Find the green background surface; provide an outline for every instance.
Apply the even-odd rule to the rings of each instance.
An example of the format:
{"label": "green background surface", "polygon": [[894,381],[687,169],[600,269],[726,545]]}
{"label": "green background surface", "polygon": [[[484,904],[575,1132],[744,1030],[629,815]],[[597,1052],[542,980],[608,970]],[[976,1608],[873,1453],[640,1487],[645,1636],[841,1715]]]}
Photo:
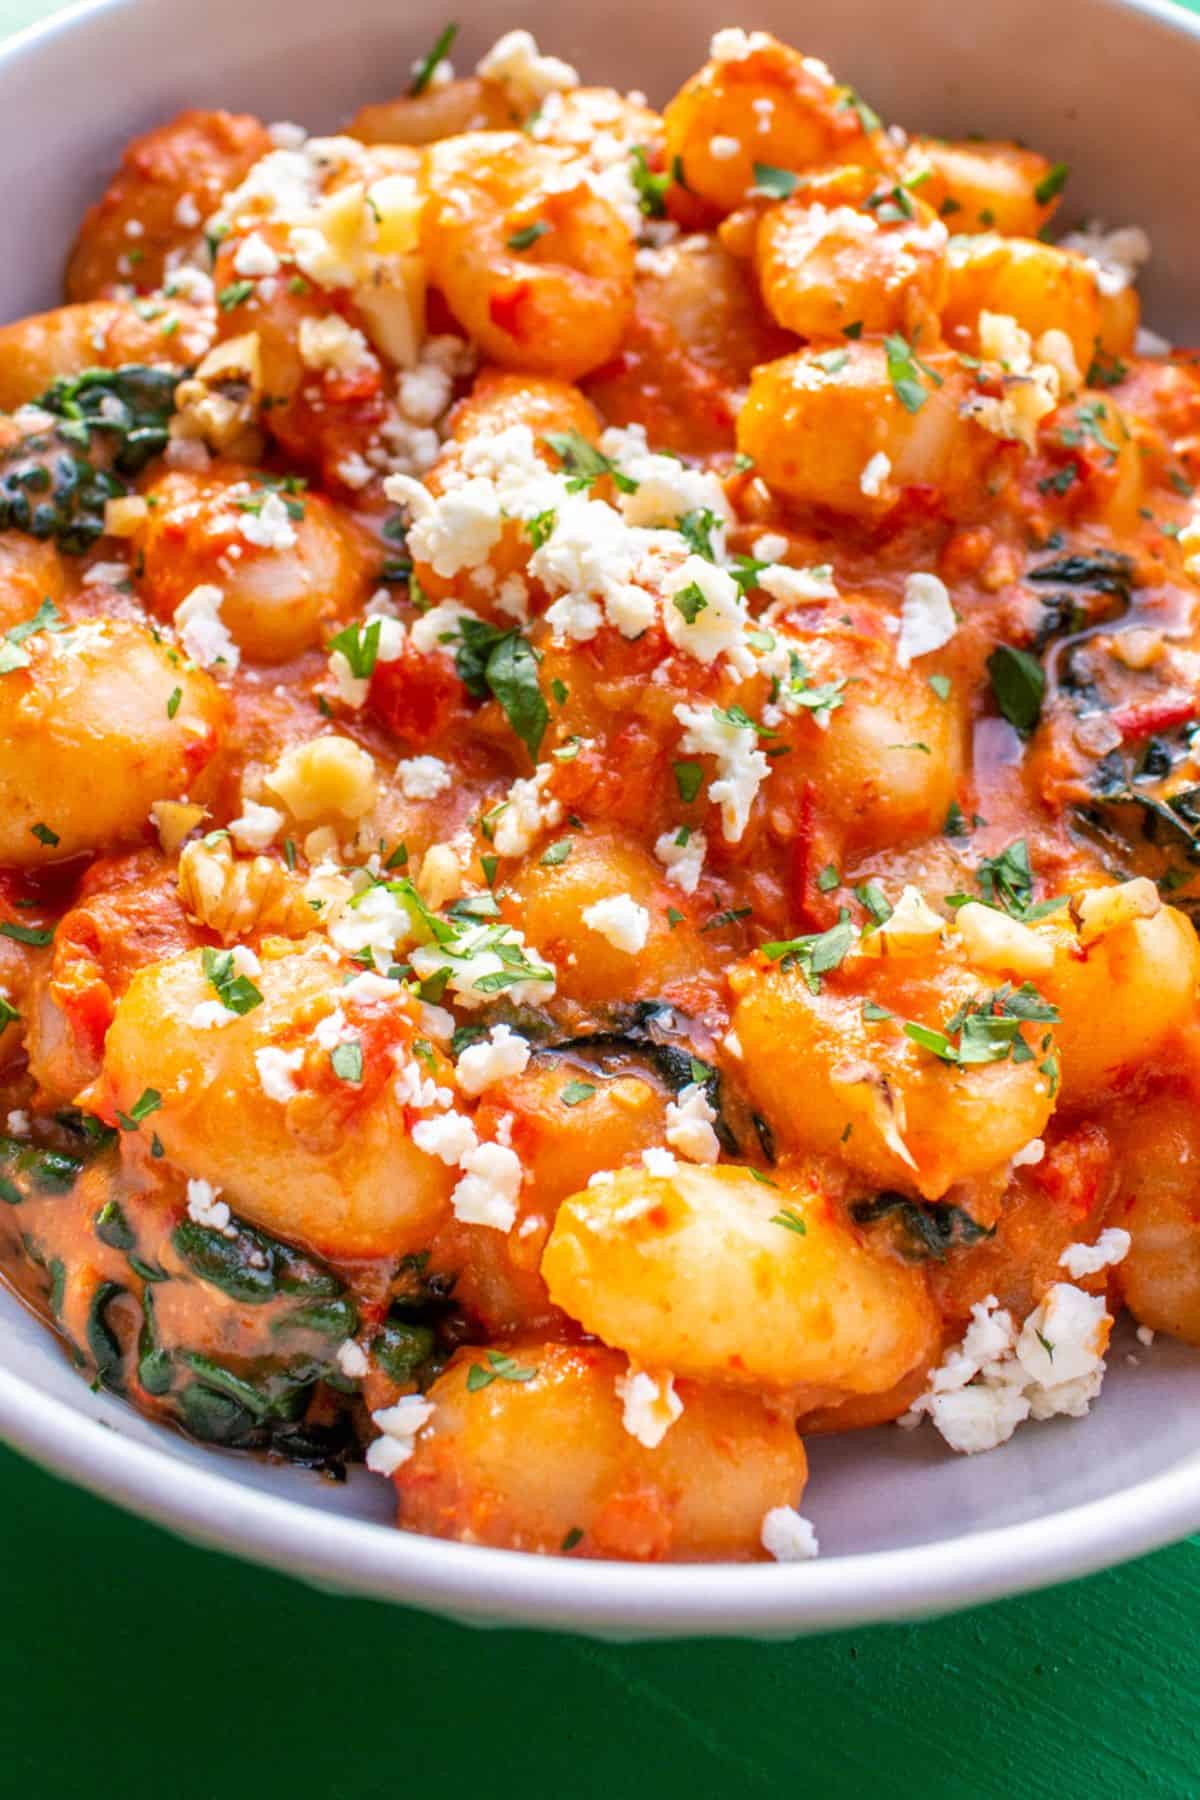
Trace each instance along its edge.
{"label": "green background surface", "polygon": [[[877,1793],[905,1800],[1129,1799],[1200,1795],[1197,1657],[1200,1647],[1200,1539],[1082,1583],[932,1623],[849,1632],[786,1645],[719,1642],[622,1647],[528,1633],[476,1632],[368,1601],[341,1599],[182,1543],[0,1452],[0,1794],[66,1800],[99,1793],[137,1800],[226,1800],[256,1792],[329,1800],[410,1796],[438,1780],[455,1796],[476,1792],[609,1800],[650,1793],[749,1796],[810,1791],[821,1800],[858,1800]],[[0,34],[55,10],[43,0],[0,0]]]}

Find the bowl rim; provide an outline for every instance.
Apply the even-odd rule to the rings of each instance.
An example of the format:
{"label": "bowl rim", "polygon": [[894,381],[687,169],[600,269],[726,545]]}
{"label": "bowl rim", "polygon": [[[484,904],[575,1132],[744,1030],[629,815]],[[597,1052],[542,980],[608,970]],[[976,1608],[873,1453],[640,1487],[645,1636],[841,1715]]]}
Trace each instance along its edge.
{"label": "bowl rim", "polygon": [[595,1632],[610,1637],[721,1635],[783,1637],[833,1628],[937,1615],[1083,1576],[1156,1548],[1200,1526],[1200,1458],[1108,1496],[1036,1519],[918,1546],[835,1556],[796,1564],[639,1564],[545,1556],[449,1542],[322,1510],[224,1478],[217,1456],[208,1470],[130,1437],[0,1368],[0,1436],[45,1467],[204,1547],[223,1550],[344,1594],[383,1598],[436,1611],[465,1623]]}
{"label": "bowl rim", "polygon": [[[533,1555],[435,1539],[327,1511],[226,1478],[218,1455],[204,1468],[127,1435],[75,1404],[47,1394],[13,1371],[0,1368],[0,1438],[47,1469],[199,1545],[234,1554],[331,1590],[418,1606],[477,1626],[526,1626],[599,1634],[611,1639],[703,1635],[786,1637],[828,1629],[933,1616],[1077,1578],[1139,1556],[1200,1528],[1200,1455],[1100,1499],[1028,1520],[900,1549],[843,1554],[796,1564],[645,1565]],[[26,56],[107,18],[147,10],[147,0],[76,0],[73,4],[0,40],[0,74]],[[1200,41],[1200,16],[1169,0],[1092,0],[1099,9],[1140,16],[1180,36]]]}

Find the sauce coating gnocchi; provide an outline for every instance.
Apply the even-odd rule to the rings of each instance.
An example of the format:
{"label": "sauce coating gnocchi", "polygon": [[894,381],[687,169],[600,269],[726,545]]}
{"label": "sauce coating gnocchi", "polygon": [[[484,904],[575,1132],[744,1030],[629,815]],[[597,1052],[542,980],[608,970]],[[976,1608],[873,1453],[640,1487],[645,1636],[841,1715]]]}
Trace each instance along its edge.
{"label": "sauce coating gnocchi", "polygon": [[1200,357],[1141,336],[1134,276],[1149,247],[1137,229],[1057,233],[1068,171],[1038,149],[897,132],[822,62],[763,33],[727,28],[666,107],[596,86],[515,30],[457,79],[436,50],[332,137],[194,109],[132,143],[70,249],[63,306],[0,327],[0,1253],[91,1377],[198,1439],[339,1471],[354,1456],[393,1486],[399,1528],[534,1554],[654,1561],[805,1559],[819,1534],[803,1515],[807,1436],[930,1419],[954,1451],[995,1449],[1023,1422],[1087,1412],[1116,1313],[1200,1347],[1197,1149],[1200,814]]}

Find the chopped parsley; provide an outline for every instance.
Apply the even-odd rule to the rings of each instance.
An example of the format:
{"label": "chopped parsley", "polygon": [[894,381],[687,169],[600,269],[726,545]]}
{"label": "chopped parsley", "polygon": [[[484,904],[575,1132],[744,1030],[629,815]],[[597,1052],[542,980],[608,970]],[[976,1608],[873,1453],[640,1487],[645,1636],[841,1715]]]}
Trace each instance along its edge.
{"label": "chopped parsley", "polygon": [[687,761],[676,761],[673,765],[673,771],[679,797],[683,803],[690,804],[695,801],[703,782],[704,774],[702,766],[698,763]]}
{"label": "chopped parsley", "polygon": [[567,478],[566,485],[569,492],[586,491],[598,480],[606,476],[612,479],[618,490],[625,493],[636,492],[638,484],[619,470],[615,464],[576,430],[546,434],[542,441],[559,457]]}
{"label": "chopped parsley", "polygon": [[486,1364],[474,1363],[468,1372],[466,1384],[467,1391],[473,1393],[490,1386],[497,1378],[507,1382],[524,1383],[534,1378],[538,1372],[537,1366],[522,1366],[511,1356],[501,1351],[489,1350],[486,1354]]}
{"label": "chopped parsley", "polygon": [[693,624],[701,612],[706,609],[708,603],[702,591],[695,581],[673,594],[673,604],[688,625]]}
{"label": "chopped parsley", "polygon": [[638,145],[632,148],[630,155],[630,178],[636,194],[640,211],[645,217],[662,218],[666,213],[666,197],[675,175],[675,170],[658,174],[650,168],[645,147]]}
{"label": "chopped parsley", "polygon": [[838,923],[822,933],[767,943],[761,946],[762,953],[769,961],[778,962],[783,969],[799,968],[812,992],[820,992],[820,977],[840,966],[854,944],[857,933],[846,908],[842,908]]}
{"label": "chopped parsley", "polygon": [[1069,165],[1063,162],[1056,162],[1034,187],[1034,196],[1039,205],[1045,205],[1062,193],[1070,173]]}
{"label": "chopped parsley", "polygon": [[357,679],[368,679],[375,670],[383,620],[377,617],[366,622],[349,624],[328,642],[327,650],[341,654],[349,667],[352,676]]}
{"label": "chopped parsley", "polygon": [[898,333],[884,337],[884,348],[887,361],[887,372],[897,398],[906,411],[913,415],[919,411],[929,397],[922,374],[935,386],[942,386],[942,377],[916,356],[914,345]]}
{"label": "chopped parsley", "polygon": [[754,162],[753,167],[754,184],[750,191],[752,195],[782,200],[791,196],[798,185],[799,177],[793,172],[764,163]]}
{"label": "chopped parsley", "polygon": [[451,22],[444,27],[430,50],[417,67],[408,91],[410,97],[417,97],[427,90],[439,65],[448,55],[455,41],[459,28],[457,23]]}
{"label": "chopped parsley", "polygon": [[0,934],[16,942],[33,947],[44,947],[50,944],[54,936],[53,928],[39,928],[27,927],[14,922],[0,923]]}
{"label": "chopped parsley", "polygon": [[6,631],[0,644],[0,674],[8,673],[16,669],[29,666],[30,658],[23,645],[30,636],[43,631],[63,632],[68,627],[62,620],[53,601],[46,597],[32,617],[13,626]]}
{"label": "chopped parsley", "polygon": [[524,521],[526,532],[534,549],[540,549],[548,541],[558,523],[556,509],[548,508]]}
{"label": "chopped parsley", "polygon": [[1044,999],[1028,981],[1015,990],[1008,984],[958,1008],[941,1031],[908,1021],[902,1026],[906,1036],[944,1062],[962,1067],[1012,1060],[1017,1063],[1033,1061],[1033,1054],[1021,1033],[1024,1023],[1055,1023],[1059,1016],[1056,1008]]}
{"label": "chopped parsley", "polygon": [[507,248],[520,252],[528,249],[552,229],[546,221],[539,220],[513,233],[507,240]]}
{"label": "chopped parsley", "polygon": [[121,1129],[127,1132],[136,1131],[141,1121],[159,1109],[162,1104],[161,1094],[153,1088],[146,1088],[128,1114],[117,1109],[116,1116]]}
{"label": "chopped parsley", "polygon": [[334,1073],[340,1080],[355,1084],[361,1083],[363,1074],[363,1053],[361,1043],[355,1039],[337,1044],[332,1048],[330,1059]]}
{"label": "chopped parsley", "polygon": [[692,553],[712,562],[716,562],[716,553],[713,542],[713,534],[721,528],[722,521],[709,508],[698,508],[683,514],[678,520],[677,529]]}
{"label": "chopped parsley", "polygon": [[233,952],[229,950],[218,951],[206,946],[202,951],[202,965],[206,977],[216,991],[226,1009],[238,1015],[244,1015],[263,1003],[263,995],[247,976],[236,974],[233,965]]}
{"label": "chopped parsley", "polygon": [[217,297],[220,309],[225,312],[233,310],[250,298],[254,291],[253,281],[247,279],[241,279],[230,284],[221,290]]}

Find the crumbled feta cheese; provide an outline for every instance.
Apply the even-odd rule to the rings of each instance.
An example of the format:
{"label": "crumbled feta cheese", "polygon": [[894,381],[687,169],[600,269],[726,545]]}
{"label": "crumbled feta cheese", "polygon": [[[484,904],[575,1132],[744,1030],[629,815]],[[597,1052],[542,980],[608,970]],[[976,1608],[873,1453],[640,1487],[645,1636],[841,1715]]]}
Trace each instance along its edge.
{"label": "crumbled feta cheese", "polygon": [[348,956],[356,959],[369,952],[377,967],[386,968],[393,962],[396,948],[409,942],[413,930],[411,913],[384,883],[372,885],[329,921],[328,936],[334,946]]}
{"label": "crumbled feta cheese", "polygon": [[555,990],[555,971],[527,946],[521,933],[509,925],[488,922],[462,928],[450,942],[416,946],[408,957],[420,982],[447,975],[447,992],[455,997],[461,1007],[471,1010],[493,1003],[495,990],[493,978],[501,979],[505,998],[514,1004],[539,1003],[551,998]]}
{"label": "crumbled feta cheese", "polygon": [[1107,230],[1099,221],[1091,221],[1084,229],[1066,234],[1059,242],[1060,248],[1070,250],[1086,258],[1092,266],[1100,293],[1110,297],[1119,294],[1136,281],[1142,265],[1149,260],[1151,253],[1150,239],[1142,227],[1132,226]]}
{"label": "crumbled feta cheese", "polygon": [[678,1160],[672,1151],[653,1145],[642,1152],[641,1160],[647,1172],[655,1177],[668,1177],[674,1173],[678,1167]]}
{"label": "crumbled feta cheese", "polygon": [[543,832],[559,825],[563,816],[562,804],[546,791],[554,772],[551,764],[545,764],[536,770],[532,777],[516,779],[510,787],[494,827],[493,842],[496,853],[502,857],[523,857]]}
{"label": "crumbled feta cheese", "polygon": [[368,1446],[365,1459],[367,1468],[378,1474],[390,1476],[412,1456],[418,1434],[435,1412],[435,1404],[420,1394],[406,1395],[389,1407],[373,1412],[370,1417],[382,1435]]}
{"label": "crumbled feta cheese", "polygon": [[768,759],[757,746],[757,733],[752,725],[743,725],[719,709],[711,707],[693,707],[680,703],[674,707],[674,717],[685,728],[681,746],[686,754],[706,754],[715,757],[718,777],[708,787],[707,798],[721,808],[723,836],[727,842],[738,842],[743,837],[758,787],[771,771]]}
{"label": "crumbled feta cheese", "polygon": [[1011,1167],[1015,1169],[1028,1166],[1038,1166],[1045,1158],[1045,1144],[1041,1138],[1034,1138],[1015,1153],[1011,1159]]}
{"label": "crumbled feta cheese", "polygon": [[187,655],[199,666],[207,669],[220,664],[231,671],[237,668],[240,658],[238,647],[220,616],[224,596],[221,589],[208,583],[192,589],[174,612],[174,622]]}
{"label": "crumbled feta cheese", "polygon": [[622,1422],[625,1430],[647,1449],[654,1449],[659,1445],[674,1422],[683,1414],[683,1405],[674,1388],[674,1378],[669,1372],[656,1375],[631,1367],[628,1371],[618,1376],[615,1384],[617,1396],[623,1403]]}
{"label": "crumbled feta cheese", "polygon": [[16,1138],[26,1138],[31,1132],[31,1115],[26,1109],[14,1109],[7,1114],[6,1129],[9,1135]]}
{"label": "crumbled feta cheese", "polygon": [[347,487],[356,492],[367,486],[374,477],[375,471],[360,453],[355,451],[347,454],[336,466],[336,477]]}
{"label": "crumbled feta cheese", "polygon": [[743,643],[747,617],[746,601],[738,584],[728,572],[700,556],[692,555],[668,578],[665,587],[667,603],[662,610],[666,634],[673,644],[707,666],[712,664],[720,655],[733,652]]}
{"label": "crumbled feta cheese", "polygon": [[461,1114],[449,1111],[434,1118],[417,1122],[412,1129],[412,1141],[426,1154],[437,1158],[448,1166],[460,1166],[465,1158],[478,1145],[478,1138],[471,1120]]}
{"label": "crumbled feta cheese", "polygon": [[400,762],[397,766],[396,777],[401,792],[406,799],[415,800],[434,798],[451,786],[452,774],[445,761],[430,755],[420,755]]}
{"label": "crumbled feta cheese", "polygon": [[919,889],[910,884],[905,887],[887,919],[877,927],[869,927],[860,936],[855,947],[856,954],[871,957],[884,957],[927,954],[944,932],[946,922],[927,902]]}
{"label": "crumbled feta cheese", "polygon": [[730,521],[731,514],[722,483],[713,473],[693,468],[676,457],[650,451],[644,426],[633,425],[622,428],[611,427],[600,436],[599,449],[635,486],[633,491],[619,491],[616,501],[627,524],[642,528],[674,527],[685,514],[711,512],[716,523],[713,529],[714,548],[719,549],[723,542],[719,529]]}
{"label": "crumbled feta cheese", "polygon": [[767,563],[778,563],[789,553],[789,539],[780,533],[767,533],[755,540],[752,546],[752,555],[755,560]]}
{"label": "crumbled feta cheese", "polygon": [[664,865],[672,881],[684,893],[690,895],[695,893],[702,871],[707,848],[707,840],[703,831],[688,827],[682,827],[662,833],[655,841],[654,850],[655,858]]}
{"label": "crumbled feta cheese", "polygon": [[215,290],[211,277],[203,271],[188,265],[182,265],[172,270],[164,288],[164,295],[169,298],[182,298],[198,306],[212,305],[215,300]]}
{"label": "crumbled feta cheese", "polygon": [[471,347],[463,340],[451,335],[439,335],[426,340],[422,346],[417,366],[400,373],[397,384],[397,401],[406,418],[417,426],[430,426],[446,412],[452,400],[455,380],[471,372],[475,358]]}
{"label": "crumbled feta cheese", "polygon": [[181,195],[175,207],[174,222],[186,230],[197,228],[201,222],[201,213],[195,197],[188,193]]}
{"label": "crumbled feta cheese", "polygon": [[464,1049],[456,1064],[456,1074],[459,1087],[466,1094],[476,1096],[488,1088],[521,1074],[528,1065],[531,1053],[529,1042],[503,1023],[492,1027],[487,1038]]}
{"label": "crumbled feta cheese", "polygon": [[813,1525],[795,1509],[786,1505],[769,1509],[762,1521],[760,1539],[763,1546],[776,1561],[787,1562],[811,1560],[819,1554],[819,1545]]}
{"label": "crumbled feta cheese", "polygon": [[259,233],[253,231],[239,245],[234,257],[234,270],[240,277],[269,277],[277,274],[281,266],[279,256]]}
{"label": "crumbled feta cheese", "polygon": [[935,1396],[927,1409],[938,1431],[950,1448],[962,1454],[979,1454],[998,1447],[1009,1439],[1018,1426],[1030,1417],[1030,1403],[1020,1386],[980,1384],[970,1386]]}
{"label": "crumbled feta cheese", "polygon": [[1145,358],[1165,358],[1171,354],[1172,348],[1170,341],[1148,327],[1139,326],[1136,333],[1134,346],[1136,355]]}
{"label": "crumbled feta cheese", "polygon": [[1122,883],[1090,889],[1075,898],[1072,909],[1076,919],[1080,944],[1086,947],[1106,936],[1141,920],[1155,917],[1162,908],[1162,901],[1157,885],[1147,877],[1137,877]]}
{"label": "crumbled feta cheese", "polygon": [[516,1202],[523,1176],[520,1160],[512,1149],[498,1143],[482,1142],[463,1157],[461,1165],[466,1172],[451,1196],[454,1215],[460,1222],[477,1224],[505,1232],[511,1231],[516,1218]]}
{"label": "crumbled feta cheese", "polygon": [[258,803],[252,800],[243,799],[243,810],[239,817],[230,821],[228,829],[237,848],[248,853],[261,853],[269,847],[285,822],[285,815],[276,809]]}
{"label": "crumbled feta cheese", "polygon": [[708,1101],[704,1085],[694,1082],[681,1089],[675,1101],[669,1103],[666,1110],[665,1135],[670,1146],[692,1162],[710,1165],[718,1160],[720,1148],[719,1141],[713,1128],[718,1114]]}
{"label": "crumbled feta cheese", "polygon": [[331,1051],[347,1037],[349,1030],[348,1022],[340,1005],[335,1005],[331,1011],[319,1021],[313,1031],[313,1038],[319,1048]]}
{"label": "crumbled feta cheese", "polygon": [[340,988],[340,1000],[370,1010],[377,1010],[381,1005],[390,1008],[394,1007],[403,995],[403,990],[397,982],[369,971],[362,971]]}
{"label": "crumbled feta cheese", "polygon": [[236,1236],[236,1230],[231,1224],[231,1216],[229,1206],[217,1197],[221,1191],[203,1179],[188,1179],[186,1193],[188,1216],[196,1223],[214,1230],[227,1237]]}
{"label": "crumbled feta cheese", "polygon": [[401,1105],[420,1111],[429,1111],[436,1107],[446,1110],[451,1104],[453,1096],[449,1089],[439,1085],[433,1076],[424,1074],[416,1061],[404,1061],[404,1052],[398,1048],[391,1053],[400,1067],[394,1086],[396,1096]]}
{"label": "crumbled feta cheese", "polygon": [[620,514],[606,503],[563,491],[554,504],[555,524],[548,538],[530,557],[529,574],[558,596],[546,614],[553,631],[583,642],[595,635],[604,617],[624,636],[636,637],[654,622],[658,610],[655,595],[635,580],[646,535],[628,526]]}
{"label": "crumbled feta cheese", "polygon": [[1075,1243],[1067,1247],[1059,1259],[1060,1266],[1064,1267],[1074,1282],[1097,1273],[1102,1269],[1120,1263],[1128,1254],[1132,1241],[1129,1232],[1120,1228],[1111,1227],[1103,1230],[1094,1244]]}
{"label": "crumbled feta cheese", "polygon": [[90,566],[81,579],[81,585],[86,588],[97,586],[121,586],[129,577],[129,568],[125,563],[114,561],[100,561]]}
{"label": "crumbled feta cheese", "polygon": [[1026,1320],[1016,1343],[1016,1359],[1039,1390],[1030,1397],[1034,1400],[1034,1417],[1050,1418],[1056,1409],[1051,1403],[1053,1390],[1085,1379],[1096,1382],[1096,1392],[1105,1368],[1103,1357],[1111,1325],[1103,1294],[1090,1294],[1065,1282],[1056,1282]]}
{"label": "crumbled feta cheese", "polygon": [[871,456],[861,472],[860,481],[860,490],[866,497],[879,498],[890,476],[892,467],[890,458],[884,452],[877,452]]}
{"label": "crumbled feta cheese", "polygon": [[[407,476],[389,476],[384,485],[388,498],[412,506],[415,518],[407,536],[412,556],[431,565],[435,573],[446,579],[484,563],[500,539],[504,522],[495,483],[475,477],[442,493],[436,501]],[[424,496],[425,504],[414,502],[414,490]]]}
{"label": "crumbled feta cheese", "polygon": [[290,121],[276,121],[268,126],[268,136],[275,149],[296,151],[304,147],[308,134],[304,127]]}
{"label": "crumbled feta cheese", "polygon": [[194,1005],[189,1015],[190,1028],[199,1030],[223,1028],[233,1024],[239,1016],[218,1000],[205,1000]]}
{"label": "crumbled feta cheese", "polygon": [[296,532],[283,499],[278,493],[270,493],[257,511],[248,511],[240,514],[239,527],[241,536],[253,545],[269,550],[284,550],[294,547],[298,541]]}
{"label": "crumbled feta cheese", "polygon": [[999,375],[1002,395],[971,394],[962,410],[995,436],[1020,442],[1029,450],[1036,446],[1038,424],[1083,384],[1070,339],[1059,330],[1048,330],[1035,343],[1030,335],[1012,316],[982,311],[978,326],[980,354],[985,364],[998,366],[988,372]]}
{"label": "crumbled feta cheese", "polygon": [[335,1358],[340,1372],[349,1379],[360,1379],[368,1373],[369,1363],[365,1352],[360,1344],[353,1339],[347,1339],[338,1348]]}
{"label": "crumbled feta cheese", "polygon": [[1064,1282],[1052,1286],[1018,1333],[1010,1313],[1000,1309],[994,1294],[972,1307],[972,1319],[961,1345],[950,1349],[930,1377],[929,1387],[899,1423],[911,1429],[926,1413],[950,1447],[964,1454],[977,1454],[1003,1444],[1025,1419],[1045,1420],[1058,1415],[1083,1416],[1100,1389],[1105,1367],[1103,1356],[1112,1322],[1102,1299]]}
{"label": "crumbled feta cheese", "polygon": [[1146,1347],[1150,1347],[1154,1343],[1156,1335],[1153,1329],[1145,1325],[1138,1325],[1136,1332],[1136,1336],[1139,1343]]}
{"label": "crumbled feta cheese", "polygon": [[821,599],[835,599],[839,597],[829,564],[799,569],[786,565],[775,564],[759,571],[757,577],[758,586],[774,600],[783,603],[798,603]]}
{"label": "crumbled feta cheese", "polygon": [[941,648],[956,634],[957,622],[947,589],[939,577],[929,573],[919,572],[908,575],[905,582],[897,644],[897,661],[902,668],[908,668],[913,660]]}
{"label": "crumbled feta cheese", "polygon": [[650,922],[650,913],[626,893],[603,898],[583,910],[582,919],[585,926],[601,935],[616,949],[633,956],[641,951],[647,940]]}
{"label": "crumbled feta cheese", "polygon": [[542,54],[532,34],[528,30],[516,29],[503,34],[476,66],[476,73],[483,80],[500,86],[511,106],[519,113],[533,112],[550,94],[572,90],[579,85],[579,76],[572,66],[555,57]]}
{"label": "crumbled feta cheese", "polygon": [[288,1051],[269,1046],[255,1051],[254,1058],[260,1084],[265,1095],[270,1099],[284,1105],[299,1092],[294,1078],[303,1061],[303,1050],[299,1048]]}
{"label": "crumbled feta cheese", "polygon": [[771,42],[769,35],[761,31],[746,32],[743,28],[729,27],[718,30],[712,37],[709,52],[711,60],[720,63],[728,63],[746,60],[756,52],[769,46]]}
{"label": "crumbled feta cheese", "polygon": [[301,320],[298,341],[301,358],[305,366],[313,370],[344,375],[352,373],[371,360],[371,354],[365,335],[339,315],[331,313],[320,319],[306,317]]}
{"label": "crumbled feta cheese", "polygon": [[1032,978],[1046,973],[1053,965],[1055,958],[1055,944],[1047,934],[980,902],[970,901],[955,912],[954,923],[970,961],[979,969],[1009,972]]}

